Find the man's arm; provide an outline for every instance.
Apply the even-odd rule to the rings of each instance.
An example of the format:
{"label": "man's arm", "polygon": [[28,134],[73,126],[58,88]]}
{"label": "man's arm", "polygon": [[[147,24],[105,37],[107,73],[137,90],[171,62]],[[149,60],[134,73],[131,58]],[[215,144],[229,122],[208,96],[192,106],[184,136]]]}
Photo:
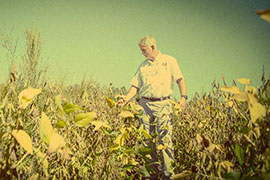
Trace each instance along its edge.
{"label": "man's arm", "polygon": [[177,80],[176,83],[177,83],[179,88],[180,94],[181,97],[179,101],[178,101],[182,108],[183,106],[183,109],[186,105],[186,98],[181,96],[185,96],[187,95],[187,91],[186,84],[184,78],[181,78]]}
{"label": "man's arm", "polygon": [[125,106],[137,93],[138,92],[138,88],[134,86],[131,86],[128,92],[124,98],[120,99],[117,103],[121,105],[121,106]]}

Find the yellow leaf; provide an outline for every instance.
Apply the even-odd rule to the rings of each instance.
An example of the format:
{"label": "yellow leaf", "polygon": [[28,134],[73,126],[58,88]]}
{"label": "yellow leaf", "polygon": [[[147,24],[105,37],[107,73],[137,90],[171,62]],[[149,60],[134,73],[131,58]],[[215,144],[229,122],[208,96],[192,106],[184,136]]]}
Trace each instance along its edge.
{"label": "yellow leaf", "polygon": [[50,141],[48,149],[48,153],[52,153],[57,151],[60,147],[61,148],[65,146],[65,142],[64,138],[60,135],[54,132],[51,139],[50,140]]}
{"label": "yellow leaf", "polygon": [[112,108],[113,108],[115,103],[114,102],[113,100],[106,96],[106,100],[109,107]]}
{"label": "yellow leaf", "polygon": [[42,116],[40,120],[40,136],[43,141],[48,144],[49,144],[54,132],[53,129],[52,125],[51,124],[49,119],[44,112],[42,112]]}
{"label": "yellow leaf", "polygon": [[259,127],[255,127],[254,130],[256,132],[257,138],[259,138],[261,134],[260,132],[260,128]]}
{"label": "yellow leaf", "polygon": [[238,94],[234,94],[232,98],[240,102],[244,102],[248,101],[248,96],[246,92],[242,92]]}
{"label": "yellow leaf", "polygon": [[89,122],[91,123],[91,124],[95,126],[94,131],[97,130],[99,130],[101,127],[110,128],[108,124],[105,122],[96,120],[96,121]]}
{"label": "yellow leaf", "polygon": [[231,171],[233,166],[234,166],[230,161],[226,161],[226,160],[222,162],[221,161],[220,166],[223,167],[225,169],[229,172]]}
{"label": "yellow leaf", "polygon": [[237,78],[239,79],[235,79],[240,83],[245,85],[249,85],[250,84],[250,80],[245,78]]}
{"label": "yellow leaf", "polygon": [[121,134],[118,136],[117,137],[115,141],[115,143],[121,146],[125,145],[124,144],[124,138],[122,134]]}
{"label": "yellow leaf", "polygon": [[63,156],[65,159],[70,160],[71,160],[71,156],[70,155],[65,148],[60,148],[62,149],[58,149],[58,153],[59,151]]}
{"label": "yellow leaf", "polygon": [[207,107],[208,112],[210,112],[210,106],[208,104]]}
{"label": "yellow leaf", "polygon": [[184,171],[178,174],[173,175],[171,178],[173,180],[177,180],[184,179],[192,175],[192,171],[184,170]]}
{"label": "yellow leaf", "polygon": [[14,130],[13,129],[12,134],[18,142],[29,154],[33,154],[33,152],[32,141],[30,137],[25,131],[21,130]]}
{"label": "yellow leaf", "polygon": [[159,150],[166,150],[167,146],[166,144],[165,146],[161,144],[156,148]]}
{"label": "yellow leaf", "polygon": [[216,148],[216,145],[214,144],[210,144],[210,146],[206,149],[208,149],[210,153]]}
{"label": "yellow leaf", "polygon": [[125,127],[122,132],[123,136],[124,136],[125,140],[129,140],[130,137],[128,132]]}
{"label": "yellow leaf", "polygon": [[257,93],[257,89],[255,87],[251,86],[246,86],[245,88],[245,92],[248,92],[252,94],[256,94]]}
{"label": "yellow leaf", "polygon": [[270,21],[270,9],[266,9],[264,10],[259,10],[255,11],[256,14],[260,16],[260,18],[261,18],[267,22],[269,23]]}
{"label": "yellow leaf", "polygon": [[198,126],[200,128],[204,127],[202,126],[204,125],[200,122]]}
{"label": "yellow leaf", "polygon": [[196,135],[196,139],[199,145],[200,143],[201,145],[201,143],[203,140],[203,138],[198,134]]}
{"label": "yellow leaf", "polygon": [[109,150],[113,151],[117,150],[120,146],[119,144],[115,144],[109,148],[111,149]]}
{"label": "yellow leaf", "polygon": [[30,87],[26,89],[25,89],[20,93],[18,99],[19,97],[19,107],[20,107],[24,109],[31,103],[34,97],[41,93],[41,90],[39,89],[37,89]]}
{"label": "yellow leaf", "polygon": [[151,141],[152,137],[153,136],[150,136],[148,132],[143,129],[142,130],[143,134],[146,139],[150,139]]}
{"label": "yellow leaf", "polygon": [[248,142],[252,144],[254,146],[256,146],[254,142],[252,142],[252,141],[245,133],[244,136]]}
{"label": "yellow leaf", "polygon": [[251,118],[251,122],[254,123],[256,122],[256,120],[266,115],[266,108],[262,105],[259,103],[258,102],[256,98],[253,94],[248,94],[248,100],[250,101],[248,101],[250,113]]}
{"label": "yellow leaf", "polygon": [[249,107],[251,118],[252,123],[255,123],[257,119],[258,119],[265,116],[266,114],[266,110],[264,106],[259,103],[256,103],[252,104],[252,107],[250,104]]}
{"label": "yellow leaf", "polygon": [[157,148],[158,150],[162,150],[164,147],[161,143]]}
{"label": "yellow leaf", "polygon": [[233,105],[233,101],[229,101],[228,103],[229,107],[232,107]]}
{"label": "yellow leaf", "polygon": [[139,164],[134,158],[130,158],[132,159],[129,159],[129,164],[131,164],[135,166]]}
{"label": "yellow leaf", "polygon": [[147,158],[151,160],[152,158],[150,154],[145,155]]}
{"label": "yellow leaf", "polygon": [[241,92],[241,91],[238,87],[234,86],[229,87],[225,86],[226,87],[221,87],[221,90],[227,92],[234,94],[240,94]]}
{"label": "yellow leaf", "polygon": [[125,118],[132,117],[133,119],[134,116],[132,112],[128,111],[122,111],[119,115],[120,117]]}

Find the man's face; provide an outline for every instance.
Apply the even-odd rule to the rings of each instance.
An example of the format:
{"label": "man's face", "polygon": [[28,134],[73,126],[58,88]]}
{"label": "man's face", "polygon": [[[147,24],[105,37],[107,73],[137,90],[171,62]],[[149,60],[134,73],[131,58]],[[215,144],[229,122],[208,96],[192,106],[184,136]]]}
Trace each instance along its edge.
{"label": "man's face", "polygon": [[141,51],[144,56],[148,59],[152,60],[154,55],[154,50],[152,46],[147,46],[141,45],[143,46],[140,46]]}

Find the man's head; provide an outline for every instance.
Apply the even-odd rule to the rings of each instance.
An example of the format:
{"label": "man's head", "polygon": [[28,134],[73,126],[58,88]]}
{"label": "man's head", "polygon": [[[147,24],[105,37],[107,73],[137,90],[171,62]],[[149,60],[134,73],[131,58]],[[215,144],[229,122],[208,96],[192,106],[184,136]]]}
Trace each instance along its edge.
{"label": "man's head", "polygon": [[155,59],[159,52],[156,47],[156,40],[151,36],[146,36],[139,41],[139,45],[143,55],[148,59],[153,61]]}

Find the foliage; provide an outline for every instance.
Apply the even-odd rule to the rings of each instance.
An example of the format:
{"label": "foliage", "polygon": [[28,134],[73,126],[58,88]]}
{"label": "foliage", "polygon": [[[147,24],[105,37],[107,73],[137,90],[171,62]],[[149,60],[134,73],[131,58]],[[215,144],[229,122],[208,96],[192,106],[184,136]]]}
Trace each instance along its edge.
{"label": "foliage", "polygon": [[[27,54],[23,58],[29,62],[24,67],[29,73],[24,72],[22,79],[16,79],[16,68],[11,68],[11,80],[0,86],[0,179],[104,179],[108,180],[121,179],[141,179],[151,173],[149,165],[151,149],[144,146],[146,141],[155,141],[155,137],[151,136],[139,126],[138,120],[142,115],[141,108],[135,100],[123,108],[118,107],[115,102],[126,92],[125,88],[120,89],[109,86],[109,89],[91,81],[83,81],[80,85],[66,86],[44,80],[40,84],[40,71],[36,69],[35,61],[39,61],[40,52],[39,43],[39,35],[36,31],[28,34]],[[197,92],[184,110],[174,101],[174,133],[173,138],[175,158],[174,168],[176,174],[172,179],[269,179],[270,175],[270,114],[270,80],[266,78],[263,72],[262,81],[262,86],[257,88],[251,86],[250,80],[242,78],[236,80],[238,85],[234,81],[233,86],[227,86],[224,80],[224,86],[213,82],[211,91],[200,96]],[[157,144],[157,149],[160,150],[167,147]]]}
{"label": "foliage", "polygon": [[[0,136],[1,140],[0,157],[1,178],[25,178],[79,179],[124,179],[138,179],[150,173],[151,169],[145,165],[150,160],[149,154],[151,150],[142,146],[146,140],[151,140],[151,136],[138,126],[138,122],[140,106],[135,102],[131,102],[123,109],[116,106],[114,102],[119,95],[113,93],[111,97],[106,88],[101,89],[97,84],[90,81],[78,87],[68,87],[61,89],[47,81],[44,89],[25,88],[21,89],[20,85],[4,85],[1,89],[1,108],[0,112],[1,124]],[[269,147],[270,139],[269,128],[270,80],[264,80],[262,87],[257,89],[251,86],[248,81],[238,80],[244,86],[242,91],[238,86],[227,86],[221,87],[214,82],[211,92],[200,97],[197,93],[188,104],[187,108],[181,111],[175,103],[174,137],[175,153],[176,160],[175,164],[176,178],[195,179],[206,179],[210,177],[218,179],[243,179],[247,177],[258,179],[263,179],[269,176],[269,170],[270,152]]]}

